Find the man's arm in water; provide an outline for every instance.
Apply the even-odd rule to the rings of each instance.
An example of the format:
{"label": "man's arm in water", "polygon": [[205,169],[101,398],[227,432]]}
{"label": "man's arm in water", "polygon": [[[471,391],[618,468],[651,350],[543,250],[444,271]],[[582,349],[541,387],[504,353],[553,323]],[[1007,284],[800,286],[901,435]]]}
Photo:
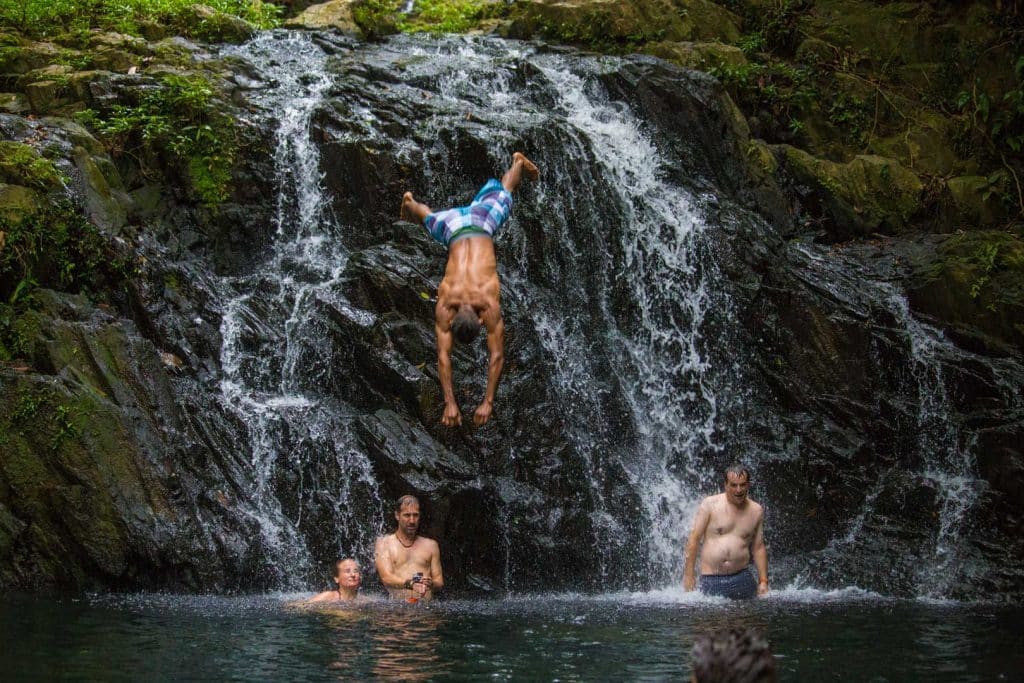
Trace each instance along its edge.
{"label": "man's arm in water", "polygon": [[684,558],[683,587],[685,591],[692,591],[696,588],[695,569],[697,551],[704,536],[710,519],[710,506],[706,497],[698,507],[693,526],[684,550]]}
{"label": "man's arm in water", "polygon": [[758,590],[758,595],[763,595],[767,593],[769,589],[767,564],[768,565],[766,545],[763,536],[763,509],[760,514],[755,533],[755,537],[753,543],[753,560],[759,576]]}
{"label": "man's arm in water", "polygon": [[487,342],[489,353],[488,380],[484,398],[474,415],[474,423],[478,426],[485,424],[489,419],[491,415],[498,385],[503,369],[503,341],[504,333],[503,320],[496,306],[490,308],[496,313],[488,313],[484,320],[487,330]]}
{"label": "man's arm in water", "polygon": [[388,588],[399,589],[405,587],[405,579],[399,576],[393,572],[393,567],[390,555],[387,551],[387,537],[382,537],[377,540],[375,547],[375,566],[381,582]]}
{"label": "man's arm in water", "polygon": [[436,311],[435,330],[437,342],[438,364],[438,373],[445,405],[442,424],[447,427],[461,426],[461,412],[455,398],[452,377],[452,367],[450,355],[453,345],[453,337],[450,324],[444,325],[443,318],[444,312],[439,301]]}

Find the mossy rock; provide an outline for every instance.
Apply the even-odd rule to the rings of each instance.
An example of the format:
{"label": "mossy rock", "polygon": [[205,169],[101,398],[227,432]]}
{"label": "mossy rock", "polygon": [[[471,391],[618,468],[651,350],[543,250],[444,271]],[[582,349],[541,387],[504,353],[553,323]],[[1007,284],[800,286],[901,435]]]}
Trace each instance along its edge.
{"label": "mossy rock", "polygon": [[911,113],[911,122],[905,130],[887,137],[871,137],[868,142],[869,148],[873,153],[898,159],[901,163],[916,172],[928,175],[947,176],[954,172],[961,166],[962,162],[954,150],[953,139],[954,130],[952,121],[938,114],[923,109]]}
{"label": "mossy rock", "polygon": [[948,179],[945,184],[960,221],[968,223],[965,227],[989,226],[1006,218],[1006,213],[999,199],[999,193],[989,178],[982,176],[961,176]]}
{"label": "mossy rock", "polygon": [[1018,353],[1024,349],[1024,237],[1018,232],[988,231],[973,231],[950,236],[931,254],[919,256],[908,291],[913,309],[933,318],[952,331],[960,342],[980,351],[1002,353],[1013,347]]}
{"label": "mossy rock", "polygon": [[872,155],[859,155],[846,164],[816,158],[803,151],[787,145],[780,145],[774,149],[795,181],[816,190],[827,218],[831,219],[828,231],[831,238],[840,241],[874,232],[898,232],[904,229],[921,208],[923,185],[920,179],[894,159]]}
{"label": "mossy rock", "polygon": [[142,56],[149,54],[148,44],[145,39],[131,35],[107,31],[93,31],[88,40],[89,47],[95,49],[114,49]]}
{"label": "mossy rock", "polygon": [[797,62],[813,66],[830,64],[836,59],[836,51],[835,47],[825,41],[818,38],[810,37],[802,42],[797,48],[795,54],[795,58]]}
{"label": "mossy rock", "polygon": [[82,147],[74,149],[73,156],[74,162],[82,178],[86,213],[93,223],[108,230],[115,231],[124,226],[131,208],[131,199],[125,191],[120,177],[114,164],[104,156],[93,156]]}
{"label": "mossy rock", "polygon": [[863,56],[877,60],[877,66],[895,60],[899,63],[940,61],[942,54],[948,47],[950,39],[948,26],[934,26],[933,10],[925,3],[915,2],[878,3],[867,0],[816,0],[813,13],[807,15],[806,25],[809,33],[834,45],[850,49]]}
{"label": "mossy rock", "polygon": [[509,33],[512,37],[541,37],[597,47],[664,41],[713,41],[734,42],[739,39],[739,18],[721,6],[704,0],[635,0],[528,0],[512,6]]}
{"label": "mossy rock", "polygon": [[42,198],[38,192],[23,186],[0,183],[0,220],[15,224],[38,212],[42,205]]}
{"label": "mossy rock", "polygon": [[18,93],[0,93],[0,111],[18,115],[27,113],[31,107],[27,97]]}
{"label": "mossy rock", "polygon": [[196,4],[178,14],[175,20],[175,27],[184,34],[194,38],[211,42],[223,42],[240,44],[250,39],[257,31],[255,26],[239,17],[219,11],[203,4]]}
{"label": "mossy rock", "polygon": [[330,0],[330,1],[310,6],[298,15],[286,21],[284,25],[288,28],[300,28],[314,30],[335,29],[347,34],[353,35],[358,34],[360,30],[353,13],[353,0]]}
{"label": "mossy rock", "polygon": [[11,46],[0,48],[0,73],[11,74],[22,74],[54,64],[59,63],[65,52],[64,48],[50,42],[29,42],[19,46]]}
{"label": "mossy rock", "polygon": [[398,13],[402,3],[398,0],[353,0],[350,6],[353,16],[353,20],[362,36],[370,41],[398,33]]}
{"label": "mossy rock", "polygon": [[706,71],[716,67],[727,66],[735,67],[744,65],[748,62],[742,50],[736,47],[715,42],[709,43],[661,41],[645,45],[642,52],[661,58],[683,67]]}
{"label": "mossy rock", "polygon": [[57,188],[62,184],[61,177],[53,163],[49,160],[39,155],[35,148],[23,143],[12,141],[0,141],[0,181],[13,184],[24,185],[42,191],[47,191]]}

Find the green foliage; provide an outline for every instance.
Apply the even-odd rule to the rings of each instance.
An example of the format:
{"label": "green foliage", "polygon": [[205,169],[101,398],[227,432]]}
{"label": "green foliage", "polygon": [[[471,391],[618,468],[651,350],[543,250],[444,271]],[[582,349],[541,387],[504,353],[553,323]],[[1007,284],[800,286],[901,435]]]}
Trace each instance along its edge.
{"label": "green foliage", "polygon": [[998,244],[980,244],[973,254],[973,261],[976,263],[980,270],[970,288],[969,294],[972,299],[977,299],[985,285],[989,282],[995,264],[995,260],[998,253]]}
{"label": "green foliage", "polygon": [[794,132],[802,131],[801,115],[817,97],[809,69],[780,62],[761,64],[752,62],[740,65],[722,65],[711,69],[711,73],[721,81],[735,101],[746,111],[771,113],[777,121],[783,121]]}
{"label": "green foliage", "polygon": [[742,38],[737,46],[749,55],[760,52],[771,52],[781,56],[790,55],[801,41],[801,36],[799,22],[802,17],[814,4],[809,0],[779,0],[768,7],[744,3],[727,2],[721,3],[744,18],[744,26],[752,30]]}
{"label": "green foliage", "polygon": [[56,430],[50,444],[51,450],[56,451],[65,440],[71,437],[78,435],[79,431],[75,421],[75,414],[73,408],[63,404],[60,404],[55,407],[52,422]]}
{"label": "green foliage", "polygon": [[142,92],[136,104],[114,106],[108,115],[103,116],[90,109],[79,115],[79,119],[96,130],[114,154],[130,154],[137,157],[144,172],[161,170],[163,155],[189,181],[193,191],[204,204],[212,207],[226,200],[230,193],[231,172],[237,152],[238,144],[234,118],[220,110],[212,85],[201,76],[168,75],[163,78],[160,86]]}
{"label": "green foliage", "polygon": [[37,285],[73,292],[98,289],[102,285],[107,269],[113,265],[107,241],[91,223],[66,200],[50,205],[40,212],[13,223],[0,217],[0,230],[5,236],[5,246],[0,252],[0,299],[14,305],[25,299]]}
{"label": "green foliage", "polygon": [[399,17],[397,27],[404,32],[460,33],[473,28],[484,15],[485,8],[490,4],[484,0],[417,0],[411,13]]}
{"label": "green foliage", "polygon": [[11,415],[11,423],[17,425],[23,425],[32,422],[46,403],[46,398],[44,393],[40,391],[35,391],[28,389],[21,389],[16,397]]}
{"label": "green foliage", "polygon": [[34,148],[24,143],[12,141],[0,141],[0,181],[13,184],[19,184],[39,190],[47,191],[60,185],[62,178],[51,161],[39,155]]}
{"label": "green foliage", "polygon": [[[0,27],[10,27],[31,36],[50,36],[67,32],[81,32],[96,28],[140,36],[142,25],[148,22],[172,26],[190,36],[187,19],[189,7],[197,4],[196,0],[0,0]],[[204,4],[216,10],[240,17],[260,28],[270,28],[277,24],[281,8],[277,5],[259,0],[202,0]]]}
{"label": "green foliage", "polygon": [[374,39],[397,31],[396,16],[402,4],[402,0],[358,0],[352,4],[353,20],[367,38]]}
{"label": "green foliage", "polygon": [[0,359],[5,360],[26,355],[34,333],[27,321],[20,314],[32,305],[32,293],[38,286],[72,292],[95,292],[117,289],[126,277],[129,267],[127,261],[117,254],[108,240],[67,200],[51,204],[39,212],[15,222],[5,218],[0,218],[0,235],[3,239],[3,246],[0,250]]}
{"label": "green foliage", "polygon": [[872,116],[871,108],[861,99],[843,92],[840,92],[833,97],[829,98],[827,117],[848,142],[857,146],[864,146],[868,134],[871,130]]}
{"label": "green foliage", "polygon": [[76,423],[76,411],[74,407],[59,403],[53,406],[52,415],[44,415],[53,402],[44,389],[38,388],[34,389],[22,388],[14,399],[14,403],[10,416],[10,424],[17,427],[29,427],[40,422],[52,425],[55,430],[49,445],[51,450],[56,451],[66,440],[79,434],[79,429]]}

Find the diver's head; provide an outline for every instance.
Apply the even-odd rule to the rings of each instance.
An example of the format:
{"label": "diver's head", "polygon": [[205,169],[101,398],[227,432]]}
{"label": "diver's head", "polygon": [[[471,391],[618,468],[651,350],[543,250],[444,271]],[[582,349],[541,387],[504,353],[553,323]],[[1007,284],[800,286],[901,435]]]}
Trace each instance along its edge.
{"label": "diver's head", "polygon": [[456,339],[462,344],[470,344],[475,340],[480,331],[481,321],[476,311],[468,304],[462,304],[452,320],[451,326],[452,332]]}

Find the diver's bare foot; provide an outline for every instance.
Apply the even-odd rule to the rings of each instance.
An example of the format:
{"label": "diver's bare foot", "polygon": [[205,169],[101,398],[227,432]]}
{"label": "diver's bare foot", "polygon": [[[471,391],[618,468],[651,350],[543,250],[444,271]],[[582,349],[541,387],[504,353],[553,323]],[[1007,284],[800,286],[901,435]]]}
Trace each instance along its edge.
{"label": "diver's bare foot", "polygon": [[404,193],[400,211],[400,218],[404,220],[412,222],[415,221],[415,214],[413,213],[413,209],[416,203],[410,190],[409,192]]}
{"label": "diver's bare foot", "polygon": [[524,171],[531,180],[536,181],[539,177],[539,168],[521,152],[515,152],[513,155],[513,165],[517,162],[522,162]]}

